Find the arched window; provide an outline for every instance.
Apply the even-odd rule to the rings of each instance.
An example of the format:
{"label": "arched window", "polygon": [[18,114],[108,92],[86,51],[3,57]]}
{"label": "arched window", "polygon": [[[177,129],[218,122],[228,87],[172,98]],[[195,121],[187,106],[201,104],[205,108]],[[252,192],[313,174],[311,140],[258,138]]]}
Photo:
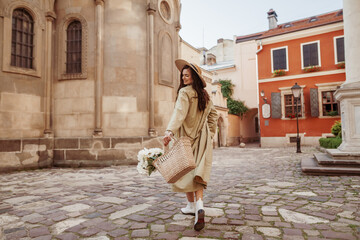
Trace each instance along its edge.
{"label": "arched window", "polygon": [[82,27],[80,21],[76,20],[75,20],[68,25],[67,31],[67,35],[66,66],[66,73],[70,74],[77,73],[81,73],[82,51]]}
{"label": "arched window", "polygon": [[33,60],[34,38],[34,22],[31,16],[24,8],[19,8],[14,10],[12,18],[12,36],[11,59],[11,65],[13,66],[33,69]]}

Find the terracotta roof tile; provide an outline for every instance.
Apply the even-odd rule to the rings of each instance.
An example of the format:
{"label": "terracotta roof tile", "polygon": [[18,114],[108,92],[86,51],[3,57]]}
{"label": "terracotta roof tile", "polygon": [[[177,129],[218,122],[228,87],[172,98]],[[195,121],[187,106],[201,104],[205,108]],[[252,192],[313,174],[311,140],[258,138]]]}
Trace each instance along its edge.
{"label": "terracotta roof tile", "polygon": [[258,38],[261,39],[274,36],[283,34],[311,28],[329,24],[343,21],[343,17],[342,10],[343,9],[339,10],[328,13],[298,20],[282,24],[279,24],[277,28],[271,29],[263,33],[263,34]]}
{"label": "terracotta roof tile", "polygon": [[252,34],[241,36],[237,36],[236,41],[236,43],[247,41],[255,39],[259,39],[257,38],[261,37],[262,34],[266,32],[264,31],[262,32],[260,32]]}

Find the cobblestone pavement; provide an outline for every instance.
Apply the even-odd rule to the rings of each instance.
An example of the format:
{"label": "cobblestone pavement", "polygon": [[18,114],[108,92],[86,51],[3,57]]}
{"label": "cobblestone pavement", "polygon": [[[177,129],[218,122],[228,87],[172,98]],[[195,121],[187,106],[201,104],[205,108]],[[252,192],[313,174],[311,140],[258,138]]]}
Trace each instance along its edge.
{"label": "cobblestone pavement", "polygon": [[195,238],[212,239],[344,239],[360,239],[360,176],[311,176],[303,175],[300,170],[300,159],[315,152],[315,148],[302,148],[303,154],[295,154],[295,148],[270,149],[250,148],[222,148],[214,151],[214,160],[211,180],[204,197],[206,215],[206,225],[204,230],[197,232],[192,229],[194,217],[182,215],[178,210],[186,204],[184,194],[173,193],[158,173],[149,177],[139,176],[135,166],[121,166],[99,169],[49,169],[19,172],[0,175],[0,239],[175,239],[191,240]]}

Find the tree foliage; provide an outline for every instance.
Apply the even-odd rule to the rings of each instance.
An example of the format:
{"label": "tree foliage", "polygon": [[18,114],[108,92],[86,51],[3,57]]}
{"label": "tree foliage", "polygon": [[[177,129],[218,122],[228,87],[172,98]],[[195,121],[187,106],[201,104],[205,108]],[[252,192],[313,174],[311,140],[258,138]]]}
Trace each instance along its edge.
{"label": "tree foliage", "polygon": [[232,98],[233,92],[234,84],[232,84],[231,80],[219,80],[219,81],[221,85],[221,89],[223,96],[227,98],[227,106],[229,110],[229,113],[232,114],[237,115],[242,117],[249,109],[247,107],[244,103],[244,102],[239,100],[235,100]]}

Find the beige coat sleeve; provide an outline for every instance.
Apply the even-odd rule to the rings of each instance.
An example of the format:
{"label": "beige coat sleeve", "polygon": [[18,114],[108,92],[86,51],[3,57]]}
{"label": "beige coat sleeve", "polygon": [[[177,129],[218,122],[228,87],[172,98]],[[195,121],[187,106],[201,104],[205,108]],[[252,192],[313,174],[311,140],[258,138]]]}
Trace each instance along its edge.
{"label": "beige coat sleeve", "polygon": [[210,112],[208,116],[208,123],[211,134],[212,139],[213,138],[216,132],[218,116],[217,112],[213,104],[212,104]]}
{"label": "beige coat sleeve", "polygon": [[184,89],[181,89],[178,96],[172,116],[166,130],[170,131],[175,134],[179,129],[183,123],[188,113],[189,107],[189,98],[185,91],[182,90]]}

